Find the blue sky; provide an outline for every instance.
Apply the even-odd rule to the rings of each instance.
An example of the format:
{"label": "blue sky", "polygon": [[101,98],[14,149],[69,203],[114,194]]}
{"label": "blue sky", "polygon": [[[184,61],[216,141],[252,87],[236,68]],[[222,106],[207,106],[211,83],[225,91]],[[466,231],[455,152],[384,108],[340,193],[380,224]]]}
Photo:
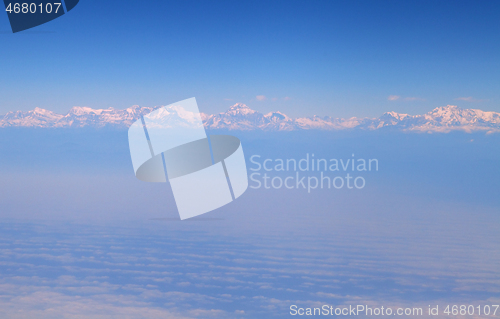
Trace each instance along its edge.
{"label": "blue sky", "polygon": [[[435,107],[450,104],[500,112],[499,100],[500,6],[500,2],[444,1],[436,3],[431,1],[286,1],[222,1],[211,3],[204,1],[147,1],[142,2],[82,0],[74,10],[62,17],[39,27],[16,34],[11,34],[6,13],[0,17],[1,60],[0,67],[0,113],[15,110],[28,110],[38,106],[62,113],[74,106],[125,108],[135,104],[146,106],[164,104],[194,96],[198,99],[202,111],[210,113],[223,111],[234,102],[243,102],[262,112],[280,110],[290,115],[375,116],[390,110],[415,114],[427,112]],[[255,96],[266,96],[265,100],[259,101]]]}

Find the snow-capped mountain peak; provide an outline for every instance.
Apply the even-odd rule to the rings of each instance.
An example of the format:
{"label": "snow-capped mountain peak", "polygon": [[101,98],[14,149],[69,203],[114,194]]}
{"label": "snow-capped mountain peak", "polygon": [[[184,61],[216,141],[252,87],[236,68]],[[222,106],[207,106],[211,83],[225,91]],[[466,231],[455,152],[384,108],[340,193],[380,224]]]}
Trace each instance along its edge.
{"label": "snow-capped mountain peak", "polygon": [[236,103],[230,107],[228,111],[222,113],[233,115],[245,115],[257,113],[246,105],[242,103]]}
{"label": "snow-capped mountain peak", "polygon": [[380,118],[382,119],[393,120],[397,120],[399,121],[404,119],[410,116],[411,115],[401,113],[393,112],[395,111],[391,111],[383,114]]}
{"label": "snow-capped mountain peak", "polygon": [[102,111],[102,109],[94,109],[87,107],[83,107],[75,106],[70,109],[69,114],[79,115],[90,114],[100,114]]}
{"label": "snow-capped mountain peak", "polygon": [[274,112],[267,113],[266,115],[263,116],[273,122],[288,121],[292,120],[286,115],[278,111]]}
{"label": "snow-capped mountain peak", "polygon": [[[372,130],[387,128],[392,128],[403,131],[428,132],[448,132],[458,130],[469,132],[475,131],[500,132],[500,113],[483,111],[476,109],[465,109],[452,105],[438,107],[425,114],[419,115],[412,115],[393,112],[387,112],[378,118],[334,118],[327,116],[317,116],[298,118],[291,118],[279,111],[270,112],[265,115],[241,103],[236,103],[225,112],[212,115],[200,113],[204,126],[208,129],[251,130],[268,130],[281,131],[318,129],[319,130],[344,130],[349,129]],[[94,109],[87,107],[73,107],[67,114],[63,115],[37,107],[33,110],[25,112],[21,111],[10,112],[0,117],[0,127],[50,127],[54,128],[63,127],[110,127],[127,128],[142,115],[150,113],[160,107],[142,107],[135,105],[123,110],[118,110],[113,108],[103,109]],[[171,108],[159,111],[187,123],[193,122],[193,115],[184,110]]]}

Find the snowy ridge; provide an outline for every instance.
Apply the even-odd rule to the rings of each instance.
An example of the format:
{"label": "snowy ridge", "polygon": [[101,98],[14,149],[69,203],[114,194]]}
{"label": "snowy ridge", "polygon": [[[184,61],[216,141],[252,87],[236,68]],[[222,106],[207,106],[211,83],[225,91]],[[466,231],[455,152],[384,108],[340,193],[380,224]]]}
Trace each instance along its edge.
{"label": "snowy ridge", "polygon": [[[334,118],[327,116],[316,116],[293,119],[280,112],[272,112],[265,114],[253,110],[244,104],[238,103],[229,108],[226,112],[210,115],[202,113],[201,117],[206,129],[249,130],[284,131],[303,130],[346,130],[350,129],[373,130],[391,127],[398,130],[420,132],[439,132],[462,131],[468,132],[481,131],[489,133],[500,132],[500,113],[483,111],[476,109],[464,109],[451,105],[439,107],[423,115],[412,115],[388,112],[377,118]],[[103,109],[94,109],[86,107],[73,107],[65,116],[40,108],[25,112],[20,111],[10,112],[0,117],[0,127],[30,127],[53,128],[90,127],[100,128],[104,127],[127,128],[142,115],[147,114],[160,107],[140,107],[136,105],[123,110],[118,110],[113,108]],[[170,111],[173,115],[177,114],[174,109]]]}
{"label": "snowy ridge", "polygon": [[133,106],[124,110],[117,110],[112,108],[104,109],[94,109],[87,107],[74,107],[65,115],[61,115],[38,107],[31,111],[25,112],[20,111],[10,112],[0,117],[0,127],[35,127],[52,128],[75,127],[128,127],[137,119],[142,115],[147,114],[156,108]]}

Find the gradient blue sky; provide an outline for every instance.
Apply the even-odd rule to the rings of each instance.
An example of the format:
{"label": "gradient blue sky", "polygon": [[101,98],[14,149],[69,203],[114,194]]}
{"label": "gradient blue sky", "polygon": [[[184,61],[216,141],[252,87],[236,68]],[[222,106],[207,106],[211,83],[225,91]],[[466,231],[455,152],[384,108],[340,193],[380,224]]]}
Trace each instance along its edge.
{"label": "gradient blue sky", "polygon": [[[202,110],[208,113],[221,112],[234,102],[243,102],[261,112],[280,110],[292,116],[320,114],[339,117],[356,116],[377,116],[389,110],[413,114],[424,113],[438,106],[453,104],[467,108],[500,111],[499,75],[500,29],[500,1],[486,1],[321,1],[106,1],[82,0],[74,10],[62,17],[39,27],[16,34],[11,34],[6,13],[0,16],[0,113],[16,110],[28,110],[40,106],[63,114],[73,106],[125,108],[132,105],[150,106],[168,103],[195,96]],[[267,100],[257,101],[257,95],[264,95]],[[392,101],[387,98],[392,95],[400,98]]]}

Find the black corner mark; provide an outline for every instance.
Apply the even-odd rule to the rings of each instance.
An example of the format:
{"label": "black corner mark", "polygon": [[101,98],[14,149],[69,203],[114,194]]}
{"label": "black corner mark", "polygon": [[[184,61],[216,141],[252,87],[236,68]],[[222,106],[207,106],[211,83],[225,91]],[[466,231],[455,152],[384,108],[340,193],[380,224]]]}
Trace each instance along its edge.
{"label": "black corner mark", "polygon": [[57,18],[65,14],[64,7],[65,4],[68,12],[78,4],[79,0],[4,0],[5,7],[11,26],[12,32],[15,33],[38,26]]}
{"label": "black corner mark", "polygon": [[67,12],[69,12],[71,10],[78,4],[79,0],[63,0],[65,3]]}

